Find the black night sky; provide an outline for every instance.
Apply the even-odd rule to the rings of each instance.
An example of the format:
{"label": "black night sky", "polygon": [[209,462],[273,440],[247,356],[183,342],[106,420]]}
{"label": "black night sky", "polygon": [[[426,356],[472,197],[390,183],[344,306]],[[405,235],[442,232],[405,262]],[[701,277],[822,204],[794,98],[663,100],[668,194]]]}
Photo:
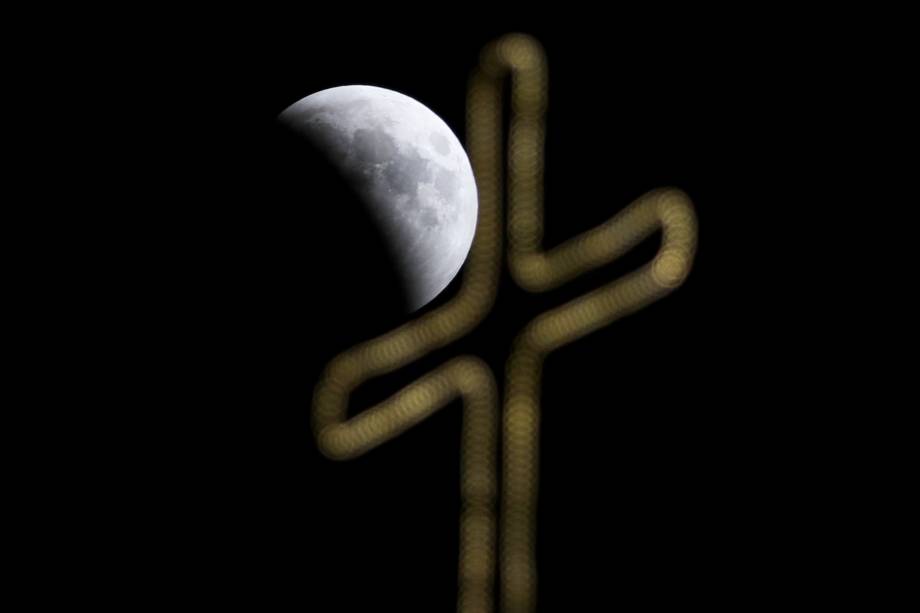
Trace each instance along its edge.
{"label": "black night sky", "polygon": [[[276,114],[305,95],[337,85],[370,84],[400,91],[428,105],[463,139],[467,79],[484,44],[509,31],[529,32],[544,44],[549,63],[545,246],[551,247],[600,223],[649,189],[673,185],[690,195],[699,217],[699,249],[686,285],[661,301],[553,354],[545,364],[538,524],[539,612],[694,606],[731,610],[790,604],[801,589],[843,590],[826,565],[837,546],[823,491],[841,478],[814,444],[828,433],[828,411],[813,397],[789,392],[808,376],[809,351],[782,345],[797,288],[784,271],[800,262],[774,230],[779,219],[793,230],[805,199],[802,178],[819,173],[812,144],[823,137],[818,79],[841,68],[807,52],[811,31],[796,19],[671,13],[639,16],[618,8],[593,16],[463,14],[438,6],[419,16],[417,24],[393,28],[366,16],[362,26],[345,28],[318,14],[198,15],[166,20],[135,42],[133,25],[97,51],[107,58],[129,43],[137,52],[112,62],[126,87],[110,104],[126,124],[125,140],[144,138],[155,144],[141,155],[120,149],[114,189],[132,208],[119,219],[122,247],[140,254],[112,265],[126,289],[110,314],[123,318],[125,363],[118,369],[126,411],[140,412],[142,422],[125,437],[125,453],[144,442],[144,461],[116,468],[111,487],[123,510],[106,515],[124,537],[112,555],[126,564],[111,573],[136,601],[238,606],[260,610],[436,612],[455,609],[460,415],[458,403],[360,459],[336,464],[318,453],[309,428],[310,399],[320,371],[335,353],[402,323],[393,276],[372,229],[324,161],[293,146],[276,131]],[[484,358],[500,382],[511,339],[535,315],[631,271],[655,255],[657,234],[618,261],[544,295],[526,294],[504,272],[495,309],[473,334],[357,391],[353,408],[376,402],[452,356],[466,353]],[[126,111],[124,101],[146,99],[145,109]],[[429,307],[444,303],[456,290],[457,280]]]}

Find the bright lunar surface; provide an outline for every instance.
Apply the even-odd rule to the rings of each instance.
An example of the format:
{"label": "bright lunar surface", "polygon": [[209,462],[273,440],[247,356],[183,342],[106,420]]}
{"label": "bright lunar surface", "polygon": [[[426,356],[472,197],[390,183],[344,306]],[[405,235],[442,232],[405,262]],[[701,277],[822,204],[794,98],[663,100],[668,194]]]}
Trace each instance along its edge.
{"label": "bright lunar surface", "polygon": [[460,142],[444,121],[416,100],[391,90],[370,86],[353,85],[327,89],[305,97],[282,112],[278,118],[289,128],[302,135],[327,155],[362,197],[392,250],[409,295],[408,300],[412,310],[420,308],[439,294],[457,274],[469,251],[475,231],[478,206],[477,191],[469,160]]}

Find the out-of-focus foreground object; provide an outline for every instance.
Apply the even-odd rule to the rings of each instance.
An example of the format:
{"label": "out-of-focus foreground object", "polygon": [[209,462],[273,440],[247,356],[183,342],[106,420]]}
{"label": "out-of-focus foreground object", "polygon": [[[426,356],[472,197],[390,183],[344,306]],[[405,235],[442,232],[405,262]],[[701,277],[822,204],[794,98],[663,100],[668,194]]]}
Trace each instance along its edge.
{"label": "out-of-focus foreground object", "polygon": [[[458,610],[462,613],[490,613],[494,607],[495,547],[498,543],[501,609],[507,613],[530,613],[536,608],[535,512],[537,496],[540,381],[543,361],[549,353],[659,299],[681,284],[689,272],[696,246],[696,220],[688,196],[675,189],[655,190],[641,197],[606,222],[548,251],[542,251],[543,172],[547,70],[543,49],[533,37],[511,33],[486,46],[470,81],[467,103],[467,145],[479,191],[480,210],[474,242],[459,292],[450,302],[390,332],[345,351],[330,362],[316,388],[313,401],[313,428],[321,452],[334,459],[351,459],[400,434],[459,396],[463,401],[459,583]],[[504,81],[510,76],[511,103],[510,132],[508,139],[508,261],[514,281],[531,292],[547,291],[614,260],[654,232],[662,230],[662,245],[653,260],[638,270],[538,316],[519,332],[507,361],[500,434],[503,446],[501,522],[496,522],[496,450],[499,408],[493,374],[481,360],[471,356],[457,357],[410,384],[390,398],[348,418],[349,394],[364,381],[393,371],[469,333],[484,318],[494,304],[501,263],[501,203],[503,195],[502,100]]]}

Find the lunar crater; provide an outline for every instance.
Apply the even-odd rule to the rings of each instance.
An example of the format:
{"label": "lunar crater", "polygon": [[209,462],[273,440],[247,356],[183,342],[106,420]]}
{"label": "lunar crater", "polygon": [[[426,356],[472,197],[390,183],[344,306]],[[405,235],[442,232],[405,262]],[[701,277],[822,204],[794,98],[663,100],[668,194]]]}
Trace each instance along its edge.
{"label": "lunar crater", "polygon": [[477,192],[471,166],[460,142],[447,125],[425,106],[403,94],[372,86],[343,86],[322,91],[302,99],[281,113],[279,121],[317,146],[352,184],[365,202],[372,217],[376,220],[398,261],[399,271],[409,289],[409,303],[414,311],[442,292],[459,270],[470,248],[475,230],[478,206]]}

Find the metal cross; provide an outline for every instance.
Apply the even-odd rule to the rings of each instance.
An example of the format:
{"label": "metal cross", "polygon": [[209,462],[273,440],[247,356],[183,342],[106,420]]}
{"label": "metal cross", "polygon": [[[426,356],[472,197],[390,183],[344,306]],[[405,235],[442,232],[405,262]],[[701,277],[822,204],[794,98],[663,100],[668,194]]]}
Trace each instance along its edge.
{"label": "metal cross", "polygon": [[[459,397],[463,404],[458,612],[492,613],[498,543],[501,608],[505,613],[532,613],[536,605],[535,519],[538,478],[538,437],[542,362],[549,353],[663,297],[683,282],[691,267],[697,241],[696,220],[689,198],[677,189],[660,189],[645,194],[606,222],[548,251],[542,251],[544,150],[547,66],[543,49],[533,37],[511,33],[485,46],[469,84],[467,102],[467,145],[479,191],[479,213],[476,233],[459,291],[451,301],[383,335],[360,344],[336,356],[325,368],[313,397],[313,428],[321,453],[336,460],[354,458],[407,430]],[[502,198],[502,85],[510,75],[511,111],[508,145],[508,261],[513,280],[528,291],[541,292],[555,288],[588,271],[610,263],[656,231],[662,230],[661,247],[652,261],[637,270],[536,317],[518,333],[507,361],[503,404],[500,409],[493,373],[483,361],[473,356],[458,356],[404,387],[393,396],[348,418],[349,395],[362,382],[398,369],[469,333],[483,320],[494,304],[501,263],[502,235],[500,209]],[[496,446],[500,410],[503,451],[500,527],[498,523]]]}

